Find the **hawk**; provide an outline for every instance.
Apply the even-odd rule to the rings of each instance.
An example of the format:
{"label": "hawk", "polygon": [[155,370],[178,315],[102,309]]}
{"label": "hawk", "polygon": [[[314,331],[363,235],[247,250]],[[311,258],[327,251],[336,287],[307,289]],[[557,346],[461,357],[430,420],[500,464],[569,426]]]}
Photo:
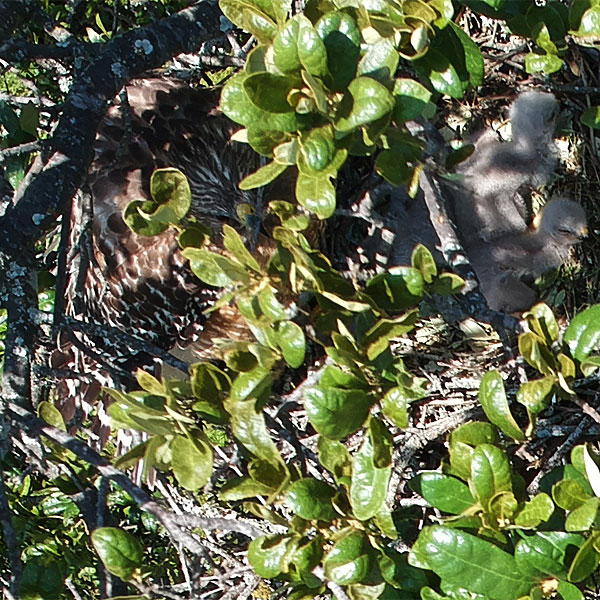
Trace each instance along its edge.
{"label": "hawk", "polygon": [[[152,237],[145,237],[132,232],[123,220],[123,211],[131,200],[150,200],[149,182],[154,169],[170,166],[180,169],[188,178],[193,196],[190,214],[216,228],[225,222],[240,227],[236,209],[240,203],[254,204],[254,197],[238,188],[239,181],[260,166],[260,157],[247,145],[230,140],[236,126],[218,110],[219,91],[207,88],[193,88],[182,82],[151,78],[132,81],[109,109],[99,129],[95,143],[94,156],[85,187],[91,197],[90,226],[85,228],[86,215],[79,195],[74,203],[71,218],[71,246],[66,293],[66,313],[84,321],[113,327],[168,351],[191,347],[197,357],[204,355],[217,331],[222,335],[235,335],[234,328],[243,329],[241,319],[230,319],[225,326],[220,320],[228,307],[208,319],[204,313],[216,300],[219,291],[196,279],[179,250],[176,233],[173,229]],[[100,356],[127,371],[149,364],[149,357],[106,335],[75,338],[71,335],[53,356],[52,367],[74,366],[73,343],[79,347],[79,369],[96,371]],[[107,379],[99,377],[97,383],[84,387],[88,406]],[[74,414],[76,401],[70,400],[66,418]]]}

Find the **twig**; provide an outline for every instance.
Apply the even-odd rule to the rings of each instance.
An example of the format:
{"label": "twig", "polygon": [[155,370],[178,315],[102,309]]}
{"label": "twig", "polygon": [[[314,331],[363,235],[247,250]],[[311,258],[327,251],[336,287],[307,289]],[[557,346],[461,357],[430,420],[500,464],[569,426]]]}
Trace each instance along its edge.
{"label": "twig", "polygon": [[32,152],[37,151],[41,149],[41,145],[39,141],[33,141],[16,146],[0,150],[0,163],[10,157]]}

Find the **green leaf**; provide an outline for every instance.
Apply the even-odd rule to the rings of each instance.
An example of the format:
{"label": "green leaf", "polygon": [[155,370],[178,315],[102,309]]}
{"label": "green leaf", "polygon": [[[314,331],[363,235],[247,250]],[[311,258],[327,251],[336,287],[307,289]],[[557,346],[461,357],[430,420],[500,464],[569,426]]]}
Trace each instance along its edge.
{"label": "green leaf", "polygon": [[519,568],[525,575],[539,579],[543,579],[551,577],[562,578],[566,577],[567,571],[567,554],[572,547],[579,548],[584,540],[583,536],[560,532],[539,532],[519,540],[515,548],[515,559]]}
{"label": "green leaf", "polygon": [[394,107],[394,100],[388,89],[376,80],[362,75],[351,81],[348,87],[349,98],[346,105],[341,109],[334,127],[341,133],[349,133],[361,126],[379,120],[391,112]]}
{"label": "green leaf", "polygon": [[277,31],[276,24],[271,16],[263,10],[262,3],[242,0],[219,0],[219,6],[224,15],[232,22],[239,27],[255,35],[260,42],[267,43],[272,41]]}
{"label": "green leaf", "polygon": [[417,72],[430,81],[433,88],[438,92],[458,99],[462,98],[464,91],[461,79],[456,69],[444,53],[432,47],[430,47],[426,55],[414,61],[414,65]]}
{"label": "green leaf", "polygon": [[248,279],[248,274],[246,269],[226,257],[204,249],[187,247],[182,252],[185,258],[189,260],[191,269],[196,276],[203,282],[216,287],[222,287],[230,285],[234,282],[247,283]]}
{"label": "green leaf", "polygon": [[345,483],[350,479],[352,468],[351,457],[346,447],[341,443],[330,439],[324,436],[319,436],[317,444],[319,459],[320,463],[333,474],[335,479],[338,484]]}
{"label": "green leaf", "polygon": [[548,376],[544,378],[521,384],[517,393],[517,401],[526,406],[529,412],[536,415],[546,409],[551,399],[556,381],[555,377]]}
{"label": "green leaf", "polygon": [[530,308],[532,309],[523,315],[527,322],[528,328],[543,339],[550,345],[557,340],[559,331],[557,322],[550,308],[545,303],[539,303]]}
{"label": "green leaf", "polygon": [[298,201],[303,207],[312,212],[320,219],[326,219],[332,216],[335,210],[336,204],[336,197],[335,188],[330,179],[331,175],[327,171],[316,174],[308,174],[300,172],[298,175],[296,185],[296,196]]}
{"label": "green leaf", "polygon": [[445,296],[454,295],[458,293],[464,288],[465,282],[461,277],[453,273],[441,273],[434,281],[430,289],[431,292],[438,295]]}
{"label": "green leaf", "polygon": [[164,223],[176,224],[187,215],[191,204],[191,191],[187,177],[179,169],[173,168],[163,168],[155,170],[152,174],[150,182],[150,193],[156,207],[153,211],[152,219]]}
{"label": "green leaf", "polygon": [[512,492],[512,475],[509,461],[504,452],[495,446],[483,444],[475,447],[471,462],[471,477],[469,481],[469,487],[473,495],[481,504],[486,511],[490,502],[494,497],[502,492]]}
{"label": "green leaf", "polygon": [[67,431],[64,419],[60,411],[51,402],[43,401],[38,404],[37,412],[40,419],[41,419],[50,425],[64,432]]}
{"label": "green leaf", "polygon": [[367,356],[369,360],[373,361],[383,352],[388,349],[390,341],[401,337],[407,333],[413,330],[419,315],[418,310],[416,309],[392,319],[381,319],[376,322],[374,326],[365,333],[363,344],[367,346]]}
{"label": "green leaf", "polygon": [[335,154],[335,149],[333,131],[330,125],[318,128],[312,129],[306,137],[302,139],[300,147],[305,163],[312,169],[318,171],[324,169],[331,161]]}
{"label": "green leaf", "polygon": [[519,336],[519,350],[521,354],[530,365],[545,375],[552,374],[555,367],[555,362],[553,354],[548,345],[543,338],[532,332],[527,332]]}
{"label": "green leaf", "polygon": [[413,478],[410,483],[411,488],[418,493],[434,507],[444,512],[452,514],[459,514],[472,507],[475,501],[467,485],[455,478],[433,471],[419,473],[417,477]]}
{"label": "green leaf", "polygon": [[[600,39],[600,6],[596,5],[592,2],[592,4],[582,15],[577,30],[571,33],[573,34],[578,44],[585,46],[595,47]],[[584,6],[588,7],[590,5],[585,1]],[[574,7],[576,3],[573,3],[572,9]]]}
{"label": "green leaf", "polygon": [[359,62],[357,72],[357,76],[370,76],[386,86],[392,79],[398,66],[399,60],[399,55],[391,40],[386,38],[382,38],[367,46],[367,50]]}
{"label": "green leaf", "polygon": [[600,341],[600,305],[594,305],[575,316],[565,332],[564,337],[564,341],[567,345],[570,351],[572,357],[579,361],[585,360],[597,347]]}
{"label": "green leaf", "polygon": [[[229,79],[223,88],[221,94],[220,108],[227,116],[235,122],[256,130],[269,130],[281,132],[295,132],[302,127],[302,121],[289,104],[289,111],[279,112],[269,112],[260,108],[250,100],[244,84],[251,75],[243,71]],[[265,83],[259,78],[252,89],[256,96],[255,100],[268,102],[268,94],[259,83]],[[289,84],[282,81],[280,87],[281,94],[281,87]],[[281,96],[274,104],[281,103]],[[287,81],[284,77],[280,79]]]}
{"label": "green leaf", "polygon": [[394,118],[399,122],[404,122],[417,119],[422,116],[429,104],[431,97],[431,92],[418,82],[412,79],[404,78],[400,78],[395,80],[393,93],[395,101]]}
{"label": "green leaf", "polygon": [[422,298],[424,287],[423,277],[418,270],[410,267],[395,267],[389,271],[376,276],[367,282],[365,292],[376,302],[378,306],[389,312],[399,312],[417,305]]}
{"label": "green leaf", "polygon": [[125,581],[132,579],[136,571],[141,570],[143,555],[142,548],[137,539],[127,532],[121,529],[113,527],[103,527],[93,531],[91,535],[91,540],[94,547],[105,567],[110,573]]}
{"label": "green leaf", "polygon": [[336,542],[325,558],[323,566],[327,577],[339,585],[347,585],[362,581],[370,571],[372,559],[369,553],[369,545],[365,534],[361,531],[349,528]]}
{"label": "green leaf", "polygon": [[304,402],[309,420],[319,433],[333,440],[339,440],[358,430],[364,423],[371,407],[371,401],[368,395],[360,390],[347,390],[339,388],[322,388],[317,387],[304,390]]}
{"label": "green leaf", "polygon": [[326,47],[319,34],[310,21],[303,15],[297,15],[293,18],[298,19],[299,25],[297,44],[298,57],[302,65],[311,76],[325,78],[328,74],[328,57]]}
{"label": "green leaf", "polygon": [[520,441],[524,440],[525,436],[515,421],[510,411],[507,400],[503,381],[499,373],[495,371],[490,371],[484,375],[481,382],[479,392],[479,399],[488,419],[505,433],[514,439]]}
{"label": "green leaf", "polygon": [[36,557],[33,558],[29,557],[24,567],[20,583],[18,596],[19,600],[59,600],[65,597],[64,591],[65,585],[63,570],[64,563],[50,560],[46,560]]}
{"label": "green leaf", "polygon": [[250,253],[246,247],[242,239],[235,229],[226,224],[223,227],[223,234],[224,232],[223,242],[226,249],[242,264],[247,266],[259,274],[261,271],[260,266],[254,257]]}
{"label": "green leaf", "polygon": [[297,515],[308,520],[317,520],[329,522],[336,518],[337,514],[334,509],[332,504],[332,500],[336,493],[335,489],[324,482],[309,478],[303,478],[292,483],[287,492],[285,498],[286,505]]}
{"label": "green leaf", "polygon": [[542,522],[548,522],[554,511],[554,504],[549,496],[544,493],[540,493],[527,502],[520,511],[515,519],[515,525],[522,528],[528,528],[532,529],[537,527]]}
{"label": "green leaf", "polygon": [[489,444],[496,445],[499,440],[498,434],[496,428],[488,422],[480,422],[474,421],[462,425],[450,433],[450,446],[459,442],[470,445],[474,447],[481,444]]}
{"label": "green leaf", "polygon": [[269,496],[274,492],[274,488],[268,485],[256,481],[249,477],[239,477],[228,481],[219,492],[219,500],[225,502],[233,502],[259,496]]}
{"label": "green leaf", "polygon": [[493,600],[515,600],[520,597],[528,595],[531,587],[535,583],[534,579],[521,573],[514,558],[493,544],[489,542],[469,534],[442,526],[425,527],[421,532],[409,555],[409,563],[416,567],[433,570],[445,583],[457,585],[472,593],[478,593]]}
{"label": "green leaf", "polygon": [[563,65],[563,60],[554,54],[539,54],[531,52],[525,56],[525,70],[529,73],[541,73],[545,75],[549,75],[560,70]]}
{"label": "green leaf", "polygon": [[191,491],[195,491],[203,487],[208,483],[213,470],[213,455],[212,448],[203,436],[196,436],[193,441],[187,437],[181,436],[176,436],[173,440],[171,445],[172,455],[172,466],[173,472],[178,482],[186,489]]}
{"label": "green leaf", "polygon": [[573,479],[566,479],[554,484],[552,491],[552,495],[555,503],[561,508],[568,511],[572,511],[584,505],[590,497],[590,495],[580,483]]}
{"label": "green leaf", "polygon": [[288,365],[293,368],[299,368],[304,362],[306,346],[304,333],[300,326],[293,322],[289,321],[283,321],[277,324],[277,342],[283,354],[285,360]]}
{"label": "green leaf", "polygon": [[421,274],[425,283],[431,283],[437,275],[437,268],[433,256],[428,248],[422,244],[418,244],[413,250],[411,258],[411,266],[419,271]]}
{"label": "green leaf", "polygon": [[158,221],[150,220],[143,210],[147,205],[146,201],[137,200],[129,203],[125,208],[123,214],[123,220],[132,231],[139,235],[146,237],[151,237],[162,233],[167,230],[168,224]]}
{"label": "green leaf", "polygon": [[362,447],[354,456],[352,462],[352,472],[350,490],[350,503],[355,517],[359,520],[364,521],[376,515],[384,505],[391,471],[391,464],[384,468],[376,468],[375,463],[375,450],[374,443],[370,436],[365,438]]}
{"label": "green leaf", "polygon": [[600,563],[600,555],[595,548],[599,538],[598,532],[594,532],[581,546],[569,568],[568,576],[568,580],[575,583],[582,581],[594,572]]}
{"label": "green leaf", "polygon": [[327,52],[327,65],[333,79],[331,86],[332,91],[344,92],[355,75],[360,51],[360,45],[361,37],[359,27],[351,16],[345,12],[328,12],[321,17],[316,24],[316,30],[323,41]]}
{"label": "green leaf", "polygon": [[248,547],[248,559],[254,570],[260,577],[269,578],[274,578],[287,568],[287,563],[293,554],[297,546],[298,539],[294,536],[274,535],[268,536],[261,536],[253,540]]}
{"label": "green leaf", "polygon": [[597,520],[599,504],[600,500],[595,497],[589,499],[582,505],[571,512],[568,516],[565,522],[565,529],[570,532],[577,531],[589,531]]}

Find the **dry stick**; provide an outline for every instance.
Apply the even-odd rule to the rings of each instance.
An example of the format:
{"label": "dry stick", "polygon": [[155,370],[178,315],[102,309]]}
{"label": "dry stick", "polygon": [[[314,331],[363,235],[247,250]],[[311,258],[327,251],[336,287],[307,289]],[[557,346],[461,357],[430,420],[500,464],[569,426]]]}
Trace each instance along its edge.
{"label": "dry stick", "polygon": [[20,144],[20,145],[0,150],[0,163],[10,157],[19,155],[40,150],[41,146],[40,141],[31,142]]}

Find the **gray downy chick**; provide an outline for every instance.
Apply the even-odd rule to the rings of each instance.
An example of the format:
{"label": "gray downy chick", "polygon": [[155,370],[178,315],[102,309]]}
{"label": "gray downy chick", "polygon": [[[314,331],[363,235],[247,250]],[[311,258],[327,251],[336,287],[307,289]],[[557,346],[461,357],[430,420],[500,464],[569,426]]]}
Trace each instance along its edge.
{"label": "gray downy chick", "polygon": [[570,249],[587,234],[587,222],[584,209],[578,204],[562,197],[548,202],[536,219],[537,228],[522,233],[508,234],[491,242],[481,240],[467,246],[467,253],[480,281],[481,288],[490,308],[510,312],[526,310],[535,302],[536,296],[532,289],[523,282],[522,277],[536,277],[562,264],[568,256]]}
{"label": "gray downy chick", "polygon": [[510,111],[512,138],[510,142],[500,142],[494,131],[489,129],[482,133],[475,142],[475,152],[457,171],[463,178],[458,190],[452,191],[453,217],[465,244],[476,238],[491,240],[510,232],[526,231],[528,211],[521,190],[528,187],[536,187],[545,184],[556,167],[557,160],[553,137],[555,119],[558,113],[558,103],[552,94],[534,90],[520,94],[514,102]]}

